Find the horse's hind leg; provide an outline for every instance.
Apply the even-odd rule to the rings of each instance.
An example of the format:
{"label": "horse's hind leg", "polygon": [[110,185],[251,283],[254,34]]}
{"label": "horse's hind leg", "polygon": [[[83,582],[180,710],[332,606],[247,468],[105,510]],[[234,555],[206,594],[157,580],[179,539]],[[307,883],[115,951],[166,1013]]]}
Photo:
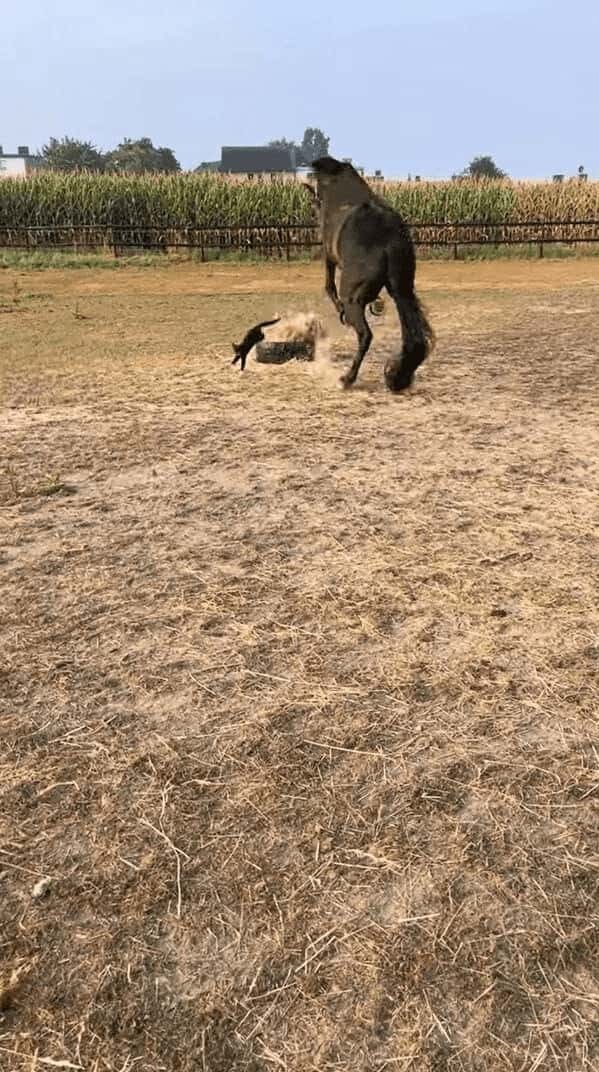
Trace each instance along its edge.
{"label": "horse's hind leg", "polygon": [[350,297],[347,301],[343,301],[343,307],[347,324],[353,327],[358,337],[358,351],[349,369],[340,379],[340,384],[346,388],[351,387],[356,379],[362,362],[370,346],[373,336],[365,315],[366,298],[360,295]]}

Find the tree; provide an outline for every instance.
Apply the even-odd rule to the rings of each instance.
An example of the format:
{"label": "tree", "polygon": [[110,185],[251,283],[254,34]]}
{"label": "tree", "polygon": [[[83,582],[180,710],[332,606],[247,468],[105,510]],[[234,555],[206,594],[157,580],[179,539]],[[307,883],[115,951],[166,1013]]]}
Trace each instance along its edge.
{"label": "tree", "polygon": [[111,171],[140,173],[145,172],[177,172],[181,170],[180,165],[171,149],[164,147],[155,147],[150,138],[145,137],[138,140],[125,139],[113,150],[106,155],[106,168]]}
{"label": "tree", "polygon": [[506,177],[506,173],[497,166],[490,155],[480,155],[473,158],[473,159],[465,170],[457,176],[452,176],[455,178],[469,178],[477,180],[484,179],[500,179]]}
{"label": "tree", "polygon": [[274,148],[294,150],[298,152],[300,148],[295,141],[291,140],[291,141],[285,138],[278,139],[272,140],[268,143],[268,146]]}
{"label": "tree", "polygon": [[306,128],[301,144],[294,141],[283,138],[273,140],[268,143],[269,147],[287,149],[295,153],[296,165],[301,166],[309,166],[315,159],[328,154],[330,139],[318,128]]}
{"label": "tree", "polygon": [[329,150],[330,138],[325,135],[321,129],[308,127],[305,131],[300,148],[300,152],[303,162],[309,165],[315,160],[320,157],[328,155]]}
{"label": "tree", "polygon": [[104,158],[101,152],[90,142],[67,137],[59,139],[53,137],[43,146],[41,154],[49,168],[54,170],[71,172],[81,170],[102,171],[104,167]]}

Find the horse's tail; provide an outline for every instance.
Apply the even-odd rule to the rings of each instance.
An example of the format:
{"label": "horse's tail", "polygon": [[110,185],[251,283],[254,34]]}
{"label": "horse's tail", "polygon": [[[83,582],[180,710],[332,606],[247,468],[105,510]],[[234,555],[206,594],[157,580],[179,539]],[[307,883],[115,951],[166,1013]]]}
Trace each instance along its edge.
{"label": "horse's tail", "polygon": [[403,348],[399,356],[389,358],[385,364],[384,373],[387,386],[391,391],[400,392],[411,385],[416,370],[427,357],[434,345],[434,333],[420,302],[414,290],[413,281],[413,271],[405,272],[391,273],[387,286],[397,307],[401,323],[403,339]]}

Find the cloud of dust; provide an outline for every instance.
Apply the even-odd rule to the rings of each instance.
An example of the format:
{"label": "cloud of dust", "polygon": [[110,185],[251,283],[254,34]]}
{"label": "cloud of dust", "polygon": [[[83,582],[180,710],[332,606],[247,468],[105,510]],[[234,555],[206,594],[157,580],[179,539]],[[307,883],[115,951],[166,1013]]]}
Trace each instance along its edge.
{"label": "cloud of dust", "polygon": [[309,362],[301,363],[304,369],[324,382],[328,385],[336,386],[339,378],[339,369],[333,363],[331,344],[325,326],[318,316],[311,312],[284,315],[278,324],[264,330],[265,339],[269,342],[304,341],[311,343],[314,348],[314,359]]}
{"label": "cloud of dust", "polygon": [[318,336],[324,333],[324,328],[318,317],[312,313],[297,313],[281,317],[279,323],[264,330],[265,339],[269,342],[298,341],[315,342]]}
{"label": "cloud of dust", "polygon": [[333,353],[330,340],[325,332],[323,335],[318,337],[316,341],[314,361],[306,366],[310,373],[322,381],[326,386],[338,388],[340,376],[340,369],[333,361]]}

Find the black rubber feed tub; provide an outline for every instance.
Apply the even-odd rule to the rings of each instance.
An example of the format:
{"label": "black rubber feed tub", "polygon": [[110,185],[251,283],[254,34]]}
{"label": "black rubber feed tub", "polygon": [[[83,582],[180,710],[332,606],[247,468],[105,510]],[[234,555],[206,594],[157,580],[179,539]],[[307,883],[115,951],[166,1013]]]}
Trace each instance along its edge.
{"label": "black rubber feed tub", "polygon": [[315,352],[314,342],[306,340],[290,340],[285,341],[261,342],[257,344],[255,357],[258,363],[275,364],[283,364],[293,360],[310,361],[314,360]]}

